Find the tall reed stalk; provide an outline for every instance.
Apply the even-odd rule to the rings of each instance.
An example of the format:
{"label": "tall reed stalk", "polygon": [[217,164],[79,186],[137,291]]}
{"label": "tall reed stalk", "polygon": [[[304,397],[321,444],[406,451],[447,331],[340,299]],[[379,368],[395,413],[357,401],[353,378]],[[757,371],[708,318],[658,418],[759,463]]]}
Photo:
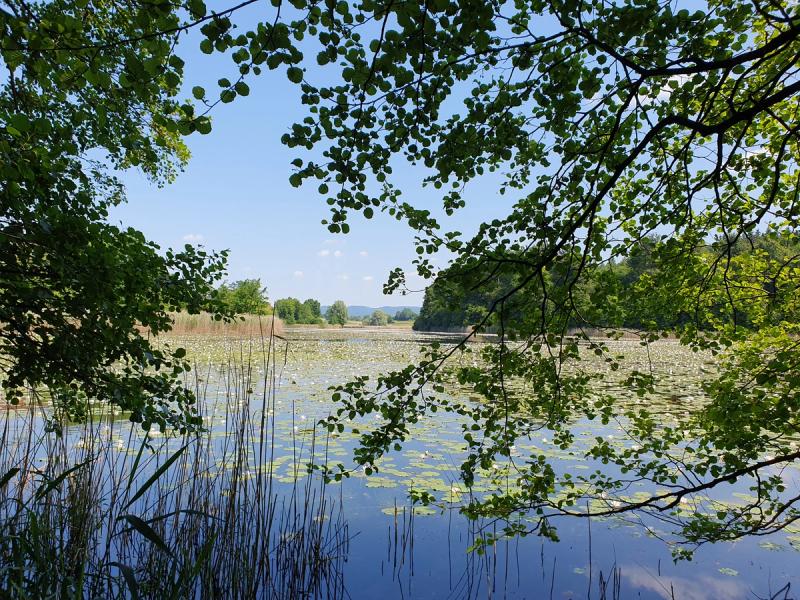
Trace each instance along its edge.
{"label": "tall reed stalk", "polygon": [[341,511],[341,499],[330,498],[322,479],[307,474],[304,463],[326,444],[312,433],[292,440],[294,483],[278,483],[274,474],[276,423],[276,340],[272,334],[243,343],[220,367],[195,369],[192,381],[208,428],[204,433],[185,437],[144,432],[119,419],[106,407],[90,406],[97,418],[79,426],[64,423],[61,436],[49,431],[45,424],[59,418],[52,408],[33,401],[23,409],[0,414],[0,596],[15,598],[194,598],[339,598],[345,596],[341,569],[348,552],[348,530]]}

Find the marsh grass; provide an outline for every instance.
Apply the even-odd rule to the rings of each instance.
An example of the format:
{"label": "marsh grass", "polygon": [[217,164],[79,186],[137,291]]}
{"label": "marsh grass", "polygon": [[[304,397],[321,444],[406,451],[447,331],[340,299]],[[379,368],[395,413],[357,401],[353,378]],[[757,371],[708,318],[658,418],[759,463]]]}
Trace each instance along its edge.
{"label": "marsh grass", "polygon": [[170,315],[173,321],[172,329],[169,334],[178,336],[185,335],[212,335],[260,339],[261,337],[267,338],[274,334],[283,336],[284,330],[283,322],[277,317],[272,315],[244,315],[231,322],[215,320],[210,313],[191,314],[184,312],[175,312]]}
{"label": "marsh grass", "polygon": [[192,382],[208,427],[204,433],[191,436],[145,433],[107,412],[102,417],[78,426],[65,426],[59,436],[44,426],[58,417],[51,410],[35,404],[0,416],[0,596],[16,598],[193,598],[338,598],[344,595],[341,568],[348,552],[348,529],[341,512],[341,498],[330,498],[322,479],[307,475],[304,461],[325,449],[326,442],[313,434],[292,440],[296,476],[292,483],[277,483],[274,476],[276,387],[274,338],[270,336],[240,353],[241,360],[231,356],[220,371],[218,383],[213,387],[195,371]]}

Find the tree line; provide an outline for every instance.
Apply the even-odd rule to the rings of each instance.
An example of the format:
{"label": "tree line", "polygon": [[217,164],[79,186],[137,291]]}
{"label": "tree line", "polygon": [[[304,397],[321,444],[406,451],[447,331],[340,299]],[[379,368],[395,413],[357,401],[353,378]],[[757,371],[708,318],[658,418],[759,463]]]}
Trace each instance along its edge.
{"label": "tree line", "polygon": [[[571,314],[564,324],[571,328],[584,327],[654,330],[691,325],[706,330],[721,320],[730,319],[740,326],[752,328],[785,321],[800,322],[800,316],[792,299],[794,287],[792,280],[800,258],[800,244],[794,237],[756,232],[749,236],[743,236],[729,247],[730,261],[724,268],[729,279],[747,269],[749,274],[734,281],[722,282],[719,277],[708,277],[707,287],[717,288],[712,300],[699,310],[697,306],[688,307],[677,298],[657,292],[652,283],[663,276],[668,276],[673,258],[669,247],[654,235],[643,237],[627,257],[616,261],[611,259],[590,271],[578,285],[567,285],[576,266],[570,256],[561,256],[544,274],[545,288],[537,284],[525,286],[526,293],[499,310],[493,305],[496,299],[519,284],[519,276],[501,269],[493,272],[487,268],[453,266],[443,271],[426,291],[421,312],[414,322],[414,329],[420,331],[463,331],[482,324],[483,331],[498,332],[503,319],[507,326],[530,318],[529,307],[551,304],[570,307]],[[694,259],[709,266],[718,258],[717,250],[728,242],[718,237],[711,243],[698,245],[694,250]]]}
{"label": "tree line", "polygon": [[[319,300],[311,298],[301,301],[297,298],[289,297],[275,300],[274,305],[270,303],[266,288],[259,278],[222,283],[212,294],[212,300],[230,314],[275,315],[286,324],[313,324],[318,325],[327,324],[344,326],[349,320],[347,305],[343,300],[336,300],[327,310],[323,316]],[[377,325],[389,323],[392,319],[380,311],[383,316],[373,319],[381,322],[369,323]],[[413,310],[409,316],[405,311],[398,311],[397,316],[401,320],[410,320],[415,316]]]}

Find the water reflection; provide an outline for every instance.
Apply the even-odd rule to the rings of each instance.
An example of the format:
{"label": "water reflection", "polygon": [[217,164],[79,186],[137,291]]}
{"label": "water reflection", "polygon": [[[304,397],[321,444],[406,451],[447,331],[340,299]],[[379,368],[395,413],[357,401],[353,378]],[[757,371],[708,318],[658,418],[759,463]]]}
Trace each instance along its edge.
{"label": "water reflection", "polygon": [[[559,544],[533,536],[499,540],[483,553],[469,552],[478,534],[502,532],[502,522],[472,522],[450,507],[464,501],[470,493],[459,485],[458,471],[464,450],[459,419],[439,414],[415,426],[413,440],[381,461],[377,474],[367,478],[362,472],[327,489],[341,507],[342,532],[341,552],[330,552],[336,561],[333,586],[341,596],[359,599],[554,598],[686,600],[785,598],[772,592],[797,583],[797,556],[782,536],[702,547],[693,563],[673,564],[669,547],[639,527],[618,519],[592,520],[590,537],[586,520],[558,521]],[[221,454],[234,433],[247,442],[262,417],[271,423],[268,445],[255,443],[252,449],[262,464],[240,464],[236,482],[257,480],[260,474],[270,474],[269,493],[290,500],[314,442],[314,423],[334,410],[327,387],[366,372],[371,375],[404,365],[416,357],[422,337],[411,334],[352,338],[338,332],[329,339],[318,339],[311,334],[293,340],[279,351],[278,386],[274,394],[263,385],[267,370],[256,359],[247,380],[227,362],[242,341],[189,340],[187,346],[200,363],[211,365],[201,370],[206,425],[210,426],[209,451]],[[91,430],[109,439],[110,447],[131,462],[139,442],[123,419],[100,412],[107,425]],[[555,449],[544,431],[539,437],[518,443],[513,458],[521,461],[531,452],[544,453],[561,468],[578,470],[588,468],[579,460]],[[357,437],[346,432],[315,441],[328,461],[349,463]],[[440,499],[438,507],[413,511],[408,504],[409,486],[430,490]],[[232,479],[233,465],[210,460],[207,478]],[[589,424],[577,424],[579,436],[613,436],[619,432]],[[505,466],[500,464],[476,486],[475,494],[491,491],[495,474],[501,481]],[[77,450],[90,441],[78,426],[68,432],[64,442]],[[293,523],[281,541],[285,547],[299,540]],[[231,419],[230,406],[241,407],[250,417],[240,421]],[[315,590],[310,597],[325,597],[325,590]],[[17,430],[23,440],[27,426]],[[11,411],[4,418],[15,419]]]}

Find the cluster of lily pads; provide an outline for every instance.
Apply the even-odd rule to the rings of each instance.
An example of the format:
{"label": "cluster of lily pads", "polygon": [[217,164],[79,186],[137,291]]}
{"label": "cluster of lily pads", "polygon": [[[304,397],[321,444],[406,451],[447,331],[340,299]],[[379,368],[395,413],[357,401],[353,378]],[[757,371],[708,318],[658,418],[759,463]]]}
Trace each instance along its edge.
{"label": "cluster of lily pads", "polygon": [[[268,467],[278,483],[289,484],[306,475],[305,467],[313,444],[317,464],[322,456],[327,462],[343,464],[351,479],[361,480],[378,510],[394,515],[398,498],[422,498],[426,501],[413,507],[416,515],[433,515],[448,509],[467,506],[472,498],[483,497],[515,485],[517,469],[532,457],[546,459],[561,475],[587,473],[597,468],[600,462],[588,460],[586,453],[600,438],[612,447],[637,452],[637,443],[627,435],[624,418],[606,424],[581,418],[572,423],[573,443],[566,448],[545,428],[537,429],[530,435],[515,442],[508,457],[501,457],[488,468],[479,469],[478,477],[468,487],[461,478],[461,467],[467,448],[463,435],[464,418],[452,412],[429,415],[410,425],[410,436],[400,449],[388,453],[366,468],[351,459],[362,435],[380,425],[382,416],[355,417],[346,428],[330,432],[316,425],[338,409],[329,388],[357,377],[373,377],[419,359],[422,345],[433,338],[409,332],[364,333],[360,332],[290,330],[285,340],[272,340],[268,349],[258,340],[200,336],[176,340],[186,347],[206,390],[207,422],[216,436],[226,436],[225,424],[215,415],[224,413],[225,389],[214,381],[232,360],[249,362],[254,374],[250,400],[252,411],[260,412],[264,383],[259,381],[267,359],[275,364],[278,377],[276,398],[267,415],[275,420],[275,457]],[[623,406],[645,405],[665,426],[680,427],[682,422],[705,401],[701,383],[715,372],[716,366],[711,354],[693,352],[673,340],[647,345],[625,340],[611,343],[611,351],[624,355],[624,369],[611,369],[605,360],[583,360],[581,367],[604,374],[596,383],[599,393],[613,393]],[[724,499],[699,494],[681,501],[675,513],[718,512],[752,501],[745,486],[733,486]],[[634,483],[626,493],[592,499],[590,509],[603,509],[643,500],[653,492],[652,484]],[[657,374],[658,386],[644,398],[623,382],[630,371],[649,371]],[[482,401],[468,388],[450,380],[445,393],[468,404]],[[789,526],[787,542],[800,549],[800,531]],[[511,393],[524,394],[533,392],[511,382]],[[651,535],[660,535],[656,522],[645,527]],[[362,493],[356,484],[347,485],[348,494]],[[556,502],[568,493],[560,490],[551,499]],[[461,360],[480,360],[475,353]]]}

